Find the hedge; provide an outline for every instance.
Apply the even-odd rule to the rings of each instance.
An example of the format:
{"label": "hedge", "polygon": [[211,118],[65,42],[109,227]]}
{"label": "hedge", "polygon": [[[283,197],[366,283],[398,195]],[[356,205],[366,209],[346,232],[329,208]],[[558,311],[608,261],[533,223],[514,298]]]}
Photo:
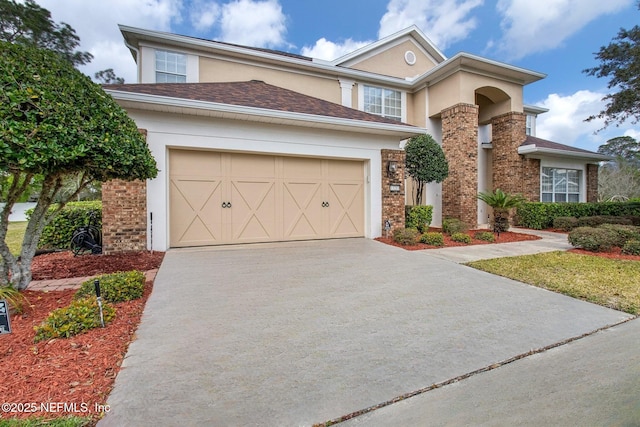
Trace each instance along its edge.
{"label": "hedge", "polygon": [[640,216],[640,202],[636,201],[630,202],[610,202],[588,203],[554,203],[532,202],[525,203],[517,208],[515,220],[518,225],[523,227],[535,229],[543,229],[552,227],[554,219],[558,217],[574,217],[578,218],[582,217],[599,216]]}
{"label": "hedge", "polygon": [[405,228],[416,228],[421,234],[427,231],[430,225],[432,220],[433,206],[427,205],[415,205],[417,206],[405,205]]}
{"label": "hedge", "polygon": [[[39,249],[70,249],[70,240],[74,230],[87,224],[91,213],[95,213],[95,224],[100,230],[102,225],[102,201],[84,201],[80,202],[69,202],[65,206],[44,229],[38,244]],[[32,213],[33,209],[26,212],[28,219]],[[49,208],[50,211],[57,207],[54,205]]]}

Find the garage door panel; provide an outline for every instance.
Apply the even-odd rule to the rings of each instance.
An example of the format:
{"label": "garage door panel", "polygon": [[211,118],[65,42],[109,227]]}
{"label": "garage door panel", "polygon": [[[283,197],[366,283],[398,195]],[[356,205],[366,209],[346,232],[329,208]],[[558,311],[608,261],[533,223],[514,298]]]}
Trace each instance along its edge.
{"label": "garage door panel", "polygon": [[364,215],[363,207],[364,201],[364,193],[363,184],[358,182],[343,182],[329,184],[329,194],[328,198],[329,202],[329,234],[335,237],[354,237],[363,235],[364,223],[363,219]]}
{"label": "garage door panel", "polygon": [[219,209],[222,202],[221,187],[221,181],[209,181],[191,178],[174,177],[171,181],[170,186],[171,204],[170,213],[171,223],[170,228],[171,232],[170,237],[173,246],[183,246],[215,244],[221,242],[222,228],[219,218]]}
{"label": "garage door panel", "polygon": [[312,239],[322,237],[323,214],[322,209],[323,196],[322,191],[322,186],[320,182],[285,182],[283,188],[283,211],[284,235],[285,239]]}
{"label": "garage door panel", "polygon": [[237,180],[231,182],[231,220],[232,240],[243,241],[263,241],[274,240],[278,237],[276,206],[276,192],[274,180]]}
{"label": "garage door panel", "polygon": [[183,150],[171,150],[169,155],[170,185],[170,246],[184,246],[344,237],[364,236],[364,183],[363,162],[236,153],[203,152]]}

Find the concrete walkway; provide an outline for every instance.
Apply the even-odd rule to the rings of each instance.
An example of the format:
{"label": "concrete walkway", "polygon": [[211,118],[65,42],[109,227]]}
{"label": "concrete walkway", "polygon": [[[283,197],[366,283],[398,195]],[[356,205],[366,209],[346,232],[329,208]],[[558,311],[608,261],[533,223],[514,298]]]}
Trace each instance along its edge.
{"label": "concrete walkway", "polygon": [[[450,395],[431,406],[442,406],[434,424],[458,425],[458,419],[474,425],[475,411],[490,403],[480,390],[485,387],[500,400],[512,394],[525,421],[549,400],[548,390],[566,390],[563,384],[589,377],[599,360],[588,348],[589,339],[605,340],[593,347],[603,358],[599,373],[626,391],[618,376],[621,361],[607,365],[622,349],[637,350],[636,320],[543,353],[499,367],[502,362],[516,359],[538,349],[572,340],[629,319],[628,315],[459,265],[429,251],[410,252],[362,238],[168,251],[158,274],[140,325],[108,401],[111,410],[98,426],[183,426],[314,425],[377,406],[428,387],[492,367],[497,369],[470,377],[459,384],[486,381],[468,392],[478,401]],[[432,425],[420,399],[428,400],[441,390],[434,390],[366,414],[349,421],[363,425]],[[516,410],[505,404],[496,413],[486,412],[485,424],[510,424]],[[576,373],[556,376],[568,362],[552,355],[568,354]],[[627,380],[637,383],[637,372],[621,371]],[[621,404],[608,409],[635,416]],[[553,362],[534,366],[529,362],[551,357]],[[512,375],[501,374],[508,369],[518,371]],[[459,412],[469,418],[454,418]]]}

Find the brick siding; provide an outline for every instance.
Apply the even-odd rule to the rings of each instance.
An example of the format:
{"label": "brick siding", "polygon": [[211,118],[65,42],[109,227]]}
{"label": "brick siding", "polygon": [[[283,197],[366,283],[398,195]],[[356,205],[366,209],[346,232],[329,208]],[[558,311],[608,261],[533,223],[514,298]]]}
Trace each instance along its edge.
{"label": "brick siding", "polygon": [[598,202],[598,174],[599,166],[595,164],[587,164],[587,179],[586,202]]}
{"label": "brick siding", "polygon": [[474,227],[477,223],[478,162],[477,154],[478,150],[478,107],[470,104],[459,104],[442,111],[442,147],[449,166],[449,176],[443,181],[443,218],[457,218],[468,223]]}
{"label": "brick siding", "polygon": [[[383,149],[381,151],[382,201],[382,228],[383,236],[385,233],[385,222],[390,220],[391,226],[390,233],[397,228],[405,228],[405,154],[404,150],[399,150]],[[395,161],[397,165],[397,169],[394,174],[388,173],[388,165],[390,161]],[[400,191],[391,193],[390,186],[395,185],[399,186]]]}
{"label": "brick siding", "polygon": [[142,250],[147,250],[147,221],[146,198],[146,181],[132,181],[112,180],[102,184],[103,250],[104,254]]}

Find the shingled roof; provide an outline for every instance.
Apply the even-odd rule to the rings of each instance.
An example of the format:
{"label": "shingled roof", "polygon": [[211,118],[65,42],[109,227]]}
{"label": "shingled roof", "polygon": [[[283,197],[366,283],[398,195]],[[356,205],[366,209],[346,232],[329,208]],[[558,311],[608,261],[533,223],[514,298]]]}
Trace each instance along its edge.
{"label": "shingled roof", "polygon": [[120,91],[143,94],[224,104],[322,116],[379,123],[401,125],[403,123],[347,107],[259,81],[253,80],[244,82],[206,83],[167,83],[145,84],[126,84],[104,85],[104,89],[111,91]]}
{"label": "shingled roof", "polygon": [[534,145],[540,148],[546,148],[550,149],[567,151],[578,152],[588,154],[599,154],[592,151],[582,149],[574,147],[535,137],[531,136],[527,136],[526,140],[520,146]]}

